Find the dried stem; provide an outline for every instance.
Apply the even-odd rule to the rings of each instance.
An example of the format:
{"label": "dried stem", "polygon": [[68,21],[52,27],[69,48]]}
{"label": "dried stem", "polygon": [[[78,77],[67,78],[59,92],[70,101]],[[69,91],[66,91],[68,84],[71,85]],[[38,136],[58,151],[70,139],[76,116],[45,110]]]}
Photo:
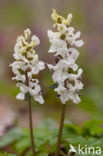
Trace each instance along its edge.
{"label": "dried stem", "polygon": [[56,156],[59,156],[60,152],[61,138],[62,138],[63,128],[65,116],[66,106],[66,104],[63,104],[62,107],[62,111],[60,123],[59,132],[58,136],[57,145]]}

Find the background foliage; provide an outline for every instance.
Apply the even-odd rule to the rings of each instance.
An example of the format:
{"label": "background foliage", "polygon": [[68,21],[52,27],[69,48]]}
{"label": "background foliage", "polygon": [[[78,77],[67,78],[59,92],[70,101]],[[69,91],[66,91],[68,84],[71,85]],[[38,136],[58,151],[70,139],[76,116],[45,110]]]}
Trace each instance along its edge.
{"label": "background foliage", "polygon": [[[100,137],[103,135],[103,128],[101,128],[101,124],[103,124],[103,120],[91,120],[84,122],[84,123],[81,128],[79,126],[72,124],[65,123],[64,128],[62,140],[62,146],[61,150],[65,151],[67,154],[70,148],[70,144],[71,144],[76,148],[74,149],[78,149],[78,143],[79,145],[80,143],[81,147],[85,147],[86,144],[89,147],[101,147],[102,152],[103,150],[103,138]],[[36,148],[37,156],[48,156],[48,154],[52,154],[55,152],[56,148],[56,142],[58,131],[57,127],[56,126],[56,122],[49,118],[49,119],[44,120],[38,127],[34,129],[35,139]],[[17,155],[22,156],[32,156],[31,148],[30,147],[31,145],[29,133],[28,129],[24,129],[18,128],[15,127],[7,132],[2,138],[1,136],[0,145],[0,149],[2,150],[8,147],[8,152],[11,148],[14,153],[16,150]],[[92,152],[91,155],[89,156],[92,156]],[[75,154],[76,156],[78,155],[76,154]]]}

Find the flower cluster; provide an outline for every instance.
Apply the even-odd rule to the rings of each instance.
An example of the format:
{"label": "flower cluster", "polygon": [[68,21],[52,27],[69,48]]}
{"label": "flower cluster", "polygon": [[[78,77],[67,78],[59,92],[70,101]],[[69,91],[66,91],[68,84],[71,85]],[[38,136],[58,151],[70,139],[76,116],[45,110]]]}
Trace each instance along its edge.
{"label": "flower cluster", "polygon": [[55,22],[54,27],[57,27],[58,32],[54,32],[50,30],[48,30],[48,36],[50,44],[50,48],[48,52],[51,53],[55,53],[56,60],[56,64],[55,66],[50,64],[48,64],[49,69],[53,72],[53,77],[52,75],[53,80],[55,83],[56,84],[54,89],[57,93],[57,97],[59,97],[64,105],[67,102],[65,101],[71,100],[75,103],[79,103],[80,102],[79,91],[80,90],[83,88],[83,83],[82,85],[81,78],[82,70],[80,67],[78,70],[78,65],[75,63],[79,55],[79,54],[78,50],[74,48],[74,46],[79,47],[80,47],[83,45],[83,41],[79,39],[81,33],[79,32],[75,33],[74,30],[74,28],[70,26],[70,25],[72,18],[72,14],[69,14],[66,19],[65,19],[57,14],[55,10],[53,10],[53,12],[51,16],[52,18]]}
{"label": "flower cluster", "polygon": [[11,79],[16,80],[17,80],[17,87],[19,87],[21,92],[17,95],[17,99],[24,100],[26,96],[27,92],[28,93],[35,98],[33,99],[37,101],[42,104],[44,103],[44,101],[41,92],[41,88],[40,86],[36,75],[40,72],[39,71],[44,69],[45,67],[45,66],[44,62],[40,61],[39,60],[38,56],[35,51],[34,48],[36,46],[40,43],[40,41],[38,37],[34,35],[30,38],[31,32],[29,29],[26,29],[24,32],[24,36],[22,36],[22,35],[17,38],[17,40],[16,44],[14,48],[14,53],[13,55],[16,61],[11,64],[12,70],[15,75],[16,76]]}

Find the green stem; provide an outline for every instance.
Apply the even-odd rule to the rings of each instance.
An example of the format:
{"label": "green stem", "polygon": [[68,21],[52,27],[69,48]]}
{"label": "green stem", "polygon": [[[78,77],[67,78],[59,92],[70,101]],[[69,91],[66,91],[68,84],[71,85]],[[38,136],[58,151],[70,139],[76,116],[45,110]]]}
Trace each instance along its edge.
{"label": "green stem", "polygon": [[31,97],[29,95],[28,99],[29,107],[29,116],[30,130],[30,134],[32,147],[33,156],[36,156],[35,147],[33,134],[33,130],[32,119],[32,115],[31,102]]}
{"label": "green stem", "polygon": [[62,137],[63,129],[65,116],[66,106],[66,104],[63,104],[62,107],[62,111],[60,123],[59,132],[58,136],[57,145],[56,156],[59,156],[60,152],[61,139]]}

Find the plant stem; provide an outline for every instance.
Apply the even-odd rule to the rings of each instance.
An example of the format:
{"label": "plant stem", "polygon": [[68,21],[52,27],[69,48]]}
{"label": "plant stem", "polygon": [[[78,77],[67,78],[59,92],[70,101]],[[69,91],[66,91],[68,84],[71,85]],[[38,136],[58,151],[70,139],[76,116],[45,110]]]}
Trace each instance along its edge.
{"label": "plant stem", "polygon": [[[35,147],[33,133],[33,129],[32,118],[32,114],[31,101],[31,97],[29,93],[27,93],[28,95],[27,94],[28,99],[29,109],[29,120],[30,130],[30,134],[32,147],[33,156],[36,156]],[[29,80],[28,75],[28,71],[25,72],[26,81],[26,85],[29,86]]]}
{"label": "plant stem", "polygon": [[35,147],[33,134],[33,130],[32,119],[32,115],[31,102],[31,97],[29,95],[28,99],[29,107],[29,118],[30,128],[30,132],[31,140],[32,148],[33,156],[36,156]]}
{"label": "plant stem", "polygon": [[62,138],[63,128],[65,116],[66,106],[66,104],[63,104],[62,107],[62,112],[60,122],[59,132],[58,136],[57,145],[56,156],[59,156],[60,152],[61,138]]}

